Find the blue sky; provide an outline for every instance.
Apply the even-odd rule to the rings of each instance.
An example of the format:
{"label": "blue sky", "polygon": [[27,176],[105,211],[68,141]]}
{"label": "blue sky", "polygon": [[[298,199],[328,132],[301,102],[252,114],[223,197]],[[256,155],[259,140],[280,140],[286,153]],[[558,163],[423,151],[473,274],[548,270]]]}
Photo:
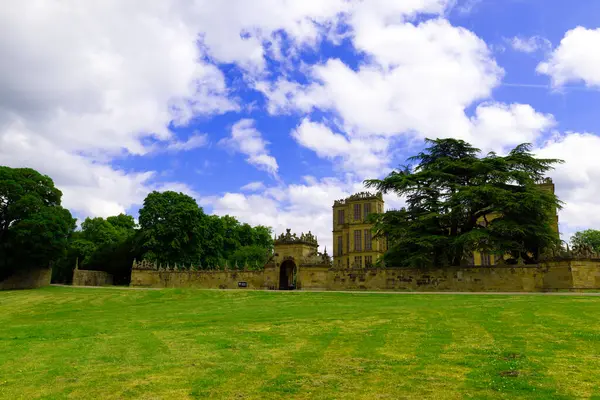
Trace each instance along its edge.
{"label": "blue sky", "polygon": [[[383,176],[421,148],[425,137],[460,137],[487,151],[505,152],[521,142],[532,142],[538,154],[567,161],[551,174],[566,205],[559,215],[565,239],[576,230],[600,227],[599,174],[600,120],[596,117],[600,99],[600,3],[592,0],[565,1],[551,0],[343,0],[287,2],[281,0],[175,1],[109,1],[83,4],[75,2],[16,3],[0,11],[0,57],[5,60],[0,67],[0,164],[33,167],[51,176],[64,194],[64,204],[80,218],[129,212],[135,215],[147,193],[153,190],[178,190],[194,196],[207,212],[234,215],[246,223],[271,225],[278,234],[286,228],[317,233],[323,246],[331,243],[331,206],[334,200],[361,190],[363,179]],[[400,207],[402,199],[386,197],[388,207]]]}

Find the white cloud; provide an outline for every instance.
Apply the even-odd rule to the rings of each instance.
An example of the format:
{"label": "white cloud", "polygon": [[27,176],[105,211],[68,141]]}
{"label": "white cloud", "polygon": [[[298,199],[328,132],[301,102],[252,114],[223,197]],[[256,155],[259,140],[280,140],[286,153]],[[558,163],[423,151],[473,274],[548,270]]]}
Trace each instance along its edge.
{"label": "white cloud", "polygon": [[[322,37],[335,38],[334,29],[341,20],[351,18],[353,27],[364,30],[373,21],[383,21],[393,14],[395,21],[413,17],[417,12],[441,14],[450,1],[438,0],[407,1],[379,0],[367,3],[355,0],[284,2],[277,0],[250,2],[244,0],[176,2],[149,0],[140,8],[136,2],[110,0],[82,4],[72,1],[18,2],[0,11],[0,84],[0,138],[5,144],[0,150],[0,162],[14,166],[33,165],[48,174],[59,166],[64,169],[60,175],[53,175],[62,188],[67,188],[63,182],[79,182],[68,188],[72,196],[65,195],[65,205],[85,212],[104,214],[110,209],[126,209],[139,202],[139,194],[149,190],[147,177],[157,175],[150,171],[138,173],[121,171],[110,166],[111,157],[125,153],[144,155],[155,148],[143,145],[143,137],[153,136],[160,142],[167,142],[169,150],[185,150],[204,144],[200,135],[185,142],[177,140],[169,130],[170,122],[182,125],[198,114],[214,114],[240,109],[238,102],[231,99],[221,70],[203,59],[239,64],[250,74],[261,75],[265,64],[264,42],[276,43],[283,29],[294,44],[291,49],[316,45]],[[265,152],[248,153],[248,161],[273,173],[277,171],[277,161]],[[114,195],[102,185],[117,176],[121,185],[133,188]],[[85,204],[71,199],[81,199],[96,195]],[[81,173],[95,178],[80,180]]]}
{"label": "white cloud", "polygon": [[552,52],[548,59],[538,65],[537,70],[539,73],[547,75],[551,77],[553,86],[559,87],[570,82],[579,82],[583,81],[586,85],[600,88],[600,50],[600,28],[596,29],[587,29],[583,27],[578,27],[567,32],[561,41],[559,46]]}
{"label": "white cloud", "polygon": [[283,80],[272,85],[262,84],[258,87],[266,92],[271,112],[287,112],[292,109],[306,112],[316,108],[334,111],[341,118],[342,130],[351,136],[378,135],[394,136],[416,133],[423,137],[456,136],[469,130],[469,120],[464,110],[478,100],[487,98],[504,73],[496,64],[484,42],[468,30],[454,27],[444,20],[431,20],[415,25],[403,21],[397,24],[387,23],[385,19],[365,21],[360,19],[355,31],[354,43],[358,50],[366,52],[370,61],[353,70],[338,59],[331,59],[321,65],[314,66],[310,72],[315,82],[306,88]]}
{"label": "white cloud", "polygon": [[240,190],[245,191],[251,192],[260,191],[266,188],[262,181],[255,181],[247,184],[241,187]]}
{"label": "white cloud", "polygon": [[153,190],[168,190],[172,188],[194,195],[193,191],[185,184],[175,182],[160,184],[153,181],[156,175],[153,171],[139,172],[131,172],[115,169],[103,163],[95,162],[83,156],[70,153],[60,148],[46,138],[29,131],[17,124],[11,124],[0,137],[0,151],[2,164],[13,166],[25,166],[30,167],[50,176],[54,181],[56,186],[63,192],[63,204],[78,214],[85,216],[108,216],[126,212],[132,204],[141,204],[146,195]]}
{"label": "white cloud", "polygon": [[199,61],[201,54],[196,44],[198,29],[184,23],[185,14],[164,2],[148,1],[140,9],[134,2],[108,1],[81,4],[74,1],[16,2],[0,10],[0,100],[0,163],[11,166],[31,166],[51,176],[64,193],[64,204],[75,211],[92,215],[104,215],[123,211],[140,202],[145,194],[154,187],[150,182],[153,172],[134,172],[118,170],[110,166],[110,158],[125,151],[134,154],[144,154],[153,149],[144,146],[140,140],[145,136],[153,136],[160,141],[173,142],[175,147],[198,146],[200,137],[181,145],[174,138],[168,127],[172,120],[181,124],[198,113],[213,114],[235,109],[237,105],[229,100],[222,73],[212,65]]}
{"label": "white cloud", "polygon": [[175,141],[171,143],[167,146],[167,149],[173,151],[187,151],[206,146],[208,143],[208,134],[194,134],[184,141]]}
{"label": "white cloud", "polygon": [[238,217],[241,221],[256,225],[261,224],[271,226],[277,234],[284,233],[288,227],[298,234],[310,231],[318,237],[321,251],[327,246],[330,256],[332,239],[332,206],[334,201],[345,197],[357,191],[364,190],[361,183],[352,178],[345,181],[335,178],[325,178],[318,180],[309,176],[307,183],[277,186],[268,188],[259,193],[252,194],[232,193],[226,193],[221,196],[203,199],[201,204],[211,206],[214,213],[221,215],[229,214]]}
{"label": "white cloud", "polygon": [[556,158],[564,160],[564,164],[559,165],[549,174],[554,180],[558,197],[566,203],[559,215],[563,236],[566,238],[576,231],[588,228],[600,229],[600,204],[598,200],[600,196],[600,160],[598,156],[600,149],[600,137],[590,133],[581,133],[569,132],[565,134],[553,137],[541,146],[536,152],[538,156],[546,158]]}
{"label": "white cloud", "polygon": [[485,152],[492,151],[500,153],[522,143],[536,143],[542,135],[555,125],[555,118],[549,114],[543,114],[536,111],[528,104],[512,104],[492,103],[480,104],[475,111],[475,115],[471,118],[472,128],[468,135],[464,139]]}
{"label": "white cloud", "polygon": [[461,15],[469,14],[478,6],[482,3],[482,0],[465,0],[459,4],[457,8],[457,10]]}
{"label": "white cloud", "polygon": [[254,121],[250,119],[242,119],[232,126],[230,137],[221,140],[219,143],[237,152],[247,155],[247,162],[255,166],[260,169],[264,170],[275,176],[277,175],[278,167],[277,161],[274,157],[270,156],[266,147],[269,143],[263,139],[261,134],[254,126]]}
{"label": "white cloud", "polygon": [[547,51],[552,48],[552,44],[549,40],[541,36],[537,36],[525,37],[516,36],[510,39],[507,39],[513,49],[520,52],[529,53],[533,53],[540,50],[543,51]]}
{"label": "white cloud", "polygon": [[299,144],[316,152],[318,156],[335,161],[341,160],[343,169],[365,177],[378,176],[384,171],[389,161],[388,149],[389,141],[385,138],[376,136],[352,139],[334,132],[324,124],[311,121],[306,117],[291,134]]}
{"label": "white cloud", "polygon": [[[302,184],[263,188],[255,182],[243,187],[252,194],[232,193],[200,201],[213,203],[217,212],[231,212],[248,222],[270,224],[280,232],[289,227],[297,231],[313,229],[325,244],[331,242],[331,202],[362,189],[360,173],[384,174],[391,159],[391,140],[431,137],[462,137],[482,148],[500,150],[525,141],[539,142],[541,136],[555,125],[553,117],[524,104],[476,103],[487,100],[504,75],[484,42],[473,33],[440,18],[457,2],[450,0],[312,0],[288,2],[279,0],[171,1],[147,0],[142,8],[134,1],[77,2],[77,0],[14,3],[0,11],[0,138],[0,163],[12,166],[30,166],[52,176],[64,194],[64,205],[79,213],[104,216],[121,212],[141,202],[150,190],[164,188],[185,191],[199,198],[184,182],[156,183],[158,172],[121,170],[110,165],[113,157],[128,154],[145,154],[156,149],[143,144],[148,136],[164,145],[163,150],[184,151],[206,145],[207,137],[199,134],[182,141],[169,130],[170,124],[183,125],[198,115],[213,115],[242,109],[241,101],[232,97],[221,71],[212,62],[235,63],[245,70],[244,78],[267,96],[270,113],[332,111],[334,116],[326,121],[308,115],[292,133],[298,143],[335,162],[341,161],[341,172],[354,172],[343,180],[307,178]],[[560,217],[569,227],[596,224],[595,188],[599,139],[592,134],[569,134],[541,145],[541,153],[567,158],[567,163],[554,172],[558,191],[569,204]],[[591,86],[600,86],[600,31],[579,27],[568,32],[538,71],[551,77],[555,87],[580,80]],[[345,34],[365,59],[354,69],[335,58],[301,68],[311,83],[303,86],[281,73],[275,83],[265,81],[265,56],[273,57],[289,67],[289,59],[298,56],[300,49],[316,48],[321,39],[340,40],[335,28],[341,23],[348,25]],[[225,143],[246,156],[249,163],[277,175],[278,161],[268,152],[266,142],[249,119],[237,122]],[[548,44],[542,39],[524,38],[515,46],[527,52]],[[292,42],[288,53],[282,51],[281,30]],[[415,17],[422,12],[434,18],[421,23]],[[402,199],[388,199],[388,206],[402,206]],[[476,104],[475,113],[470,118],[464,111]]]}

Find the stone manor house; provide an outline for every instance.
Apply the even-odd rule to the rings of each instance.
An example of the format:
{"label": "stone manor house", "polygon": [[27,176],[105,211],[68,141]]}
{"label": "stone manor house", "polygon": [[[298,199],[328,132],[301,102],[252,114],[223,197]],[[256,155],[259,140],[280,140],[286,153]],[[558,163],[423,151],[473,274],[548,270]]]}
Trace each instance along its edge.
{"label": "stone manor house", "polygon": [[[371,233],[372,225],[367,222],[369,214],[384,212],[384,202],[381,194],[358,193],[345,199],[335,201],[332,208],[333,252],[333,261],[326,252],[319,253],[317,237],[310,233],[297,235],[289,229],[274,238],[274,253],[262,269],[251,269],[247,266],[230,268],[226,265],[200,269],[196,266],[162,265],[147,261],[133,262],[130,286],[163,288],[168,287],[183,288],[293,290],[385,290],[438,291],[496,291],[538,292],[564,290],[574,291],[600,289],[600,254],[557,254],[534,265],[516,264],[507,264],[487,254],[473,254],[468,266],[438,266],[425,269],[384,267],[380,268],[372,267],[386,250],[385,240],[373,239]],[[73,285],[97,285],[110,284],[110,276],[101,271],[86,271],[75,269],[73,280]],[[542,189],[554,192],[554,185],[550,179],[540,183]],[[552,223],[558,235],[558,217],[554,214]],[[487,215],[486,220],[494,219],[495,215]]]}
{"label": "stone manor house", "polygon": [[[333,267],[338,268],[369,268],[386,252],[387,246],[385,239],[372,239],[372,225],[367,222],[368,215],[372,213],[382,213],[384,209],[384,201],[381,193],[373,194],[366,192],[361,192],[344,199],[334,201],[332,221],[333,227]],[[487,266],[496,265],[502,258],[485,253],[474,252],[468,264],[476,266]],[[555,187],[551,179],[548,178],[538,185],[541,189],[554,193]],[[558,224],[558,215],[555,209],[552,222],[555,232],[559,235]],[[486,219],[490,221],[498,216],[491,213],[477,222],[483,226]]]}

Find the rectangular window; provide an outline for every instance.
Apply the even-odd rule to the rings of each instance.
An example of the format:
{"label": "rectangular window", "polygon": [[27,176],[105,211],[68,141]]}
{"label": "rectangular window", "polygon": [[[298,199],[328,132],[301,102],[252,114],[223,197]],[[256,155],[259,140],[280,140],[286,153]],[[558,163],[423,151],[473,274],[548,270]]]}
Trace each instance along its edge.
{"label": "rectangular window", "polygon": [[373,250],[372,249],[372,240],[371,236],[372,234],[370,229],[365,229],[364,232],[364,247],[365,251]]}
{"label": "rectangular window", "polygon": [[361,219],[361,205],[359,204],[355,204],[354,207],[354,220],[356,221]]}
{"label": "rectangular window", "polygon": [[338,224],[343,225],[345,222],[345,210],[338,210]]}
{"label": "rectangular window", "polygon": [[354,233],[354,251],[362,251],[361,238],[361,231],[359,230],[355,230]]}
{"label": "rectangular window", "polygon": [[337,255],[339,256],[343,255],[343,240],[342,236],[338,236],[337,241]]}
{"label": "rectangular window", "polygon": [[371,203],[365,203],[364,206],[364,210],[363,215],[365,220],[366,220],[368,216],[371,212]]}
{"label": "rectangular window", "polygon": [[354,266],[357,267],[362,267],[362,256],[355,256],[354,259]]}
{"label": "rectangular window", "polygon": [[368,268],[373,266],[372,261],[372,256],[365,256],[365,267]]}
{"label": "rectangular window", "polygon": [[346,252],[349,253],[350,251],[350,244],[349,233],[347,233],[346,236],[346,243],[347,247],[346,248]]}

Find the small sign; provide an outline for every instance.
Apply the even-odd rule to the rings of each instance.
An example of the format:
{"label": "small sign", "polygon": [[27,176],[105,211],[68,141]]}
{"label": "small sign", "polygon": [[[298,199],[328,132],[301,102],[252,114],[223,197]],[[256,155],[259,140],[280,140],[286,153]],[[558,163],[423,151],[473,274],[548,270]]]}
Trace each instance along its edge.
{"label": "small sign", "polygon": [[245,287],[243,288],[247,287],[247,282],[238,282],[238,287]]}

